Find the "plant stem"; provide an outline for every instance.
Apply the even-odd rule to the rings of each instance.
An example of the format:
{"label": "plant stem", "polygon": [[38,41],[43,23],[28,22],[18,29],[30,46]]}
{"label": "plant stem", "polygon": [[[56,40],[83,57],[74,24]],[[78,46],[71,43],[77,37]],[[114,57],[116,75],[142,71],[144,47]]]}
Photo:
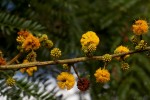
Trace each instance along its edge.
{"label": "plant stem", "polygon": [[13,63],[20,57],[22,53],[20,52],[12,59],[10,59],[12,60],[8,62],[7,65],[9,65]]}
{"label": "plant stem", "polygon": [[104,70],[108,64],[107,62],[104,62]]}
{"label": "plant stem", "polygon": [[79,80],[80,80],[80,78],[76,69],[74,65],[74,63],[72,66]]}
{"label": "plant stem", "polygon": [[[103,56],[94,56],[90,58],[86,57],[73,58],[69,59],[57,60],[57,62],[55,61],[42,61],[40,62],[36,61],[38,62],[33,62],[22,64],[7,65],[2,65],[0,66],[0,70],[4,70],[15,69],[26,68],[34,66],[41,67],[46,65],[50,65],[63,64],[73,64],[79,62],[84,62],[90,60],[102,60]],[[150,46],[148,47],[147,47],[143,50],[137,50],[131,51],[124,53],[114,54],[110,55],[113,57],[111,58],[118,57],[127,55],[131,54],[129,55],[136,53],[145,52],[143,51],[148,51],[150,50]],[[7,63],[10,64],[16,60],[16,58],[20,57],[21,53],[16,57],[15,56],[13,61],[13,58],[11,62],[10,60],[11,63]]]}

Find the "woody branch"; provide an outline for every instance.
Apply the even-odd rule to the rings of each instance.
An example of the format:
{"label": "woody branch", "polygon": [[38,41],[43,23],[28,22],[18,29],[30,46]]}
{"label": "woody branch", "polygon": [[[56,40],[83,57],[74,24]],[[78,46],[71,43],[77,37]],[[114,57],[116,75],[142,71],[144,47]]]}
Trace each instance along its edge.
{"label": "woody branch", "polygon": [[[33,62],[22,64],[18,64],[6,65],[2,65],[0,66],[0,70],[4,70],[17,69],[30,67],[34,66],[41,67],[45,65],[49,65],[64,64],[71,64],[79,62],[84,62],[90,60],[102,60],[102,57],[104,56],[94,56],[92,57],[88,58],[90,57],[85,57],[73,58],[69,59],[59,60],[57,62],[55,61],[46,61],[40,62],[36,61],[38,62]],[[113,57],[111,58],[118,57],[131,54],[142,52],[150,50],[150,46],[148,47],[147,47],[143,50],[137,50],[126,52],[127,53],[114,54],[110,55]]]}

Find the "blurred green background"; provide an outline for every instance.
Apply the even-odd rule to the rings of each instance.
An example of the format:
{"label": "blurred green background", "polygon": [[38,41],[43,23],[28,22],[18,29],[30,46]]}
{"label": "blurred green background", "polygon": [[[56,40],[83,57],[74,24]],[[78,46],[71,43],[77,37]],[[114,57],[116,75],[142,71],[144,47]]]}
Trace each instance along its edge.
{"label": "blurred green background", "polygon": [[[83,33],[90,31],[95,31],[100,38],[100,43],[95,54],[96,55],[102,55],[106,53],[112,54],[115,48],[120,45],[124,45],[130,48],[130,50],[134,49],[134,45],[131,43],[130,38],[133,35],[131,27],[135,20],[140,19],[145,19],[150,23],[150,0],[0,0],[0,48],[3,52],[5,57],[9,60],[19,53],[16,49],[17,41],[16,43],[17,32],[21,29],[25,29],[29,30],[36,35],[40,33],[42,34],[44,33],[48,35],[50,39],[55,43],[55,47],[59,47],[62,51],[63,57],[60,59],[79,57],[84,55],[81,49],[80,39]],[[147,53],[133,54],[130,58],[126,59],[130,66],[129,70],[124,72],[121,68],[121,64],[117,61],[113,59],[111,63],[109,63],[108,68],[111,74],[111,80],[106,84],[101,84],[95,82],[94,74],[96,69],[103,66],[103,62],[97,61],[89,61],[81,63],[76,64],[76,67],[81,77],[88,77],[90,81],[90,87],[88,91],[92,100],[150,100],[150,58],[146,55]],[[45,82],[49,79],[47,77],[50,75],[56,77],[59,72],[63,71],[62,66],[41,67],[38,72],[32,77],[28,77],[27,81],[19,80],[16,84],[23,88],[19,89],[15,87],[7,90],[9,91],[1,91],[6,88],[4,77],[3,73],[0,74],[0,86],[0,94],[5,95],[14,100],[19,97],[20,99],[22,99],[19,95],[23,90],[24,96],[33,96],[36,98],[42,98],[42,100],[61,99],[55,96],[56,92],[52,90],[50,98],[45,98],[49,96],[48,94],[42,97],[43,96],[35,92],[33,93],[31,92],[39,90],[37,84],[28,84],[28,80],[33,83],[35,80],[39,79],[39,82],[43,82],[46,90]],[[38,55],[38,61],[51,60],[49,56],[49,51],[43,48],[37,51]],[[142,37],[150,44],[150,33]],[[6,73],[10,73],[13,75],[15,71],[6,71]],[[80,99],[82,100],[82,94],[79,93]],[[33,85],[32,89],[29,88]],[[45,92],[44,90],[41,94]]]}

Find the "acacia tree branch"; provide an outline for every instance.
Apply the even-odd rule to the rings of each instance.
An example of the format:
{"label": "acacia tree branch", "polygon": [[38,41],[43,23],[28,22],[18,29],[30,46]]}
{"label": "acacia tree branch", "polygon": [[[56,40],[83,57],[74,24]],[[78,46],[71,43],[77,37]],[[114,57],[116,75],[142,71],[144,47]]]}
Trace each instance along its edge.
{"label": "acacia tree branch", "polygon": [[[44,61],[40,62],[36,61],[38,62],[33,62],[22,64],[7,65],[2,65],[0,66],[0,70],[4,70],[15,69],[25,68],[34,66],[41,67],[47,65],[63,64],[71,64],[79,62],[84,62],[90,60],[102,60],[102,57],[104,56],[95,56],[88,58],[89,57],[84,57],[74,58],[61,60],[57,60],[57,62],[55,61]],[[142,52],[150,50],[150,46],[148,47],[147,47],[143,50],[138,50],[130,51],[126,53],[114,54],[111,55],[113,59],[115,57],[123,56],[136,53]]]}

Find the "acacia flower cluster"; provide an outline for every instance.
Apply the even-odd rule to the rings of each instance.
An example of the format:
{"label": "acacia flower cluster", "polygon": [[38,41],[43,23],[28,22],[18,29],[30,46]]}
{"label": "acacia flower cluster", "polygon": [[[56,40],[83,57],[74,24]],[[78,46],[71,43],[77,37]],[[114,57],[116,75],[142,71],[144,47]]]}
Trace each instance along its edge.
{"label": "acacia flower cluster", "polygon": [[96,49],[100,41],[99,37],[97,36],[95,32],[91,31],[89,31],[84,34],[82,36],[81,40],[80,40],[82,47],[83,52],[88,55],[89,54],[90,56],[90,53],[96,51]]}
{"label": "acacia flower cluster", "polygon": [[25,30],[20,30],[22,31],[18,32],[18,36],[19,35],[16,40],[17,40],[17,41],[20,45],[19,44],[18,49],[26,51],[35,50],[37,50],[40,46],[40,42],[38,38],[34,36],[29,32]]}
{"label": "acacia flower cluster", "polygon": [[[25,64],[32,62],[36,62],[37,61],[36,59],[37,55],[35,51],[41,47],[45,47],[48,48],[50,55],[53,59],[53,64],[62,64],[63,67],[65,71],[61,72],[57,77],[57,83],[59,87],[60,88],[69,90],[74,87],[75,83],[75,77],[71,73],[70,69],[73,68],[78,79],[77,84],[78,89],[82,91],[87,91],[90,85],[90,81],[87,78],[83,77],[81,78],[73,64],[80,61],[83,61],[76,58],[78,60],[72,59],[70,60],[71,62],[66,63],[65,60],[59,60],[62,54],[62,52],[59,48],[53,47],[55,48],[52,48],[54,44],[51,40],[49,40],[47,35],[45,34],[41,34],[36,37],[30,32],[26,30],[21,30],[18,34],[17,41],[19,44],[18,49],[19,49],[21,53],[28,53],[24,59],[26,59],[22,62]],[[121,61],[121,67],[124,71],[129,69],[129,65],[126,61],[125,63],[126,58],[127,58],[134,52],[130,51],[128,47],[121,45],[117,47],[114,51],[114,54],[105,54],[97,59],[97,58],[93,56],[93,52],[95,52],[100,41],[100,40],[96,33],[92,31],[87,31],[89,32],[84,33],[81,38],[80,41],[82,48],[83,52],[87,55],[84,57],[84,61],[93,59],[99,60],[103,60],[104,65],[102,69],[101,67],[96,70],[94,74],[97,83],[98,82],[104,84],[110,81],[110,73],[107,68],[108,67],[108,63],[115,57],[120,63]],[[143,20],[137,20],[132,26],[133,31],[134,35],[132,38],[132,42],[134,43],[136,52],[141,50],[142,51],[146,50],[148,45],[142,38],[142,35],[147,33],[149,27],[147,21]],[[20,66],[20,70],[22,73],[26,73],[30,76],[32,76],[35,71],[37,71],[37,67],[40,64],[37,64],[37,66],[21,67]],[[6,81],[6,82],[9,86],[13,86],[15,84],[15,80],[11,77],[9,77]],[[6,65],[6,62],[0,51],[0,65]],[[16,60],[12,60],[17,62],[18,59],[14,59]],[[48,63],[44,64],[47,65],[47,64]]]}
{"label": "acacia flower cluster", "polygon": [[52,41],[47,38],[49,37],[45,34],[44,34],[42,35],[41,35],[39,39],[40,43],[42,43],[44,47],[47,47],[45,48],[51,49],[53,46],[54,45]]}
{"label": "acacia flower cluster", "polygon": [[[18,48],[20,51],[21,52],[28,52],[28,54],[23,62],[23,63],[36,62],[36,59],[37,55],[35,51],[36,50],[40,48],[42,46],[47,47],[45,48],[51,49],[53,46],[53,42],[50,40],[49,40],[47,35],[45,34],[39,34],[39,37],[34,36],[32,33],[26,30],[22,30],[18,32],[18,36],[16,40],[19,43]],[[31,66],[33,67],[26,68],[22,68],[19,70],[23,73],[25,73],[25,72],[30,76],[34,75],[33,74],[33,72],[37,71],[37,66]]]}
{"label": "acacia flower cluster", "polygon": [[53,48],[50,53],[51,57],[55,59],[58,59],[61,55],[61,50],[58,48]]}
{"label": "acacia flower cluster", "polygon": [[[121,45],[122,46],[117,47],[114,51],[115,54],[124,53],[130,52],[128,51],[130,50],[126,47]],[[116,57],[117,60],[124,59],[130,56],[128,55],[123,56],[125,57]]]}
{"label": "acacia flower cluster", "polygon": [[86,33],[82,35],[82,37],[80,41],[82,46],[85,46],[90,44],[94,44],[96,47],[98,45],[100,40],[99,39],[95,32],[91,31],[90,31],[86,32]]}
{"label": "acacia flower cluster", "polygon": [[73,87],[75,83],[75,79],[73,75],[67,72],[62,72],[61,74],[57,76],[58,84],[57,82],[58,86],[62,89],[65,89],[69,90]]}
{"label": "acacia flower cluster", "polygon": [[40,43],[39,39],[35,37],[31,34],[29,34],[25,40],[22,45],[22,48],[26,51],[32,50],[36,50],[40,47]]}
{"label": "acacia flower cluster", "polygon": [[109,81],[110,79],[110,74],[108,70],[104,68],[103,69],[99,68],[100,69],[97,69],[94,75],[96,78],[96,82],[105,83]]}
{"label": "acacia flower cluster", "polygon": [[136,23],[132,25],[133,31],[134,34],[137,35],[147,34],[149,26],[148,25],[147,21],[143,20],[138,20],[134,22]]}

